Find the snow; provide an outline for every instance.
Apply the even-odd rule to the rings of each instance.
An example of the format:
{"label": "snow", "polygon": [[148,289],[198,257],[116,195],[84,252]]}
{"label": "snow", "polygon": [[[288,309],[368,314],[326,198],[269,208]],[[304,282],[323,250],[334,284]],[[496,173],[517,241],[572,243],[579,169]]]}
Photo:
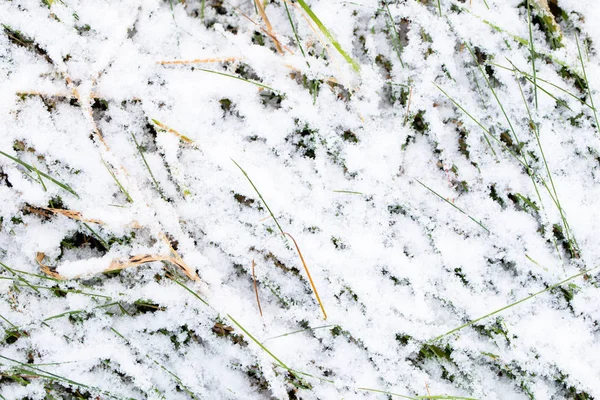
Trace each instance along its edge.
{"label": "snow", "polygon": [[[134,0],[130,1],[17,0],[0,4],[0,151],[29,164],[29,169],[0,153],[0,325],[5,333],[0,348],[0,395],[7,399],[67,398],[75,393],[92,398],[204,399],[385,398],[385,393],[411,397],[431,395],[494,399],[600,398],[599,270],[592,270],[556,287],[551,286],[598,266],[600,128],[588,103],[599,102],[598,9],[592,1],[559,0],[569,20],[559,19],[565,47],[552,49],[539,23],[533,25],[537,82],[552,96],[535,87],[512,70],[511,64],[531,75],[531,51],[514,38],[529,39],[526,7],[519,1],[439,1],[415,1],[396,3],[311,0],[308,5],[361,68],[355,72],[296,2],[270,1],[265,9],[284,53],[277,52],[252,2]],[[281,234],[279,226],[298,243],[328,317],[324,316],[292,240]],[[153,257],[154,261],[107,273],[105,269],[138,256]],[[465,43],[477,53],[503,107],[498,104]],[[592,96],[577,87],[576,75],[583,76],[576,32]],[[402,37],[401,64],[393,42],[390,16]],[[286,3],[306,57],[301,52],[284,7]],[[539,129],[539,142],[531,129],[528,109]],[[499,310],[540,291],[545,291],[521,303]],[[472,321],[472,325],[444,334]]]}

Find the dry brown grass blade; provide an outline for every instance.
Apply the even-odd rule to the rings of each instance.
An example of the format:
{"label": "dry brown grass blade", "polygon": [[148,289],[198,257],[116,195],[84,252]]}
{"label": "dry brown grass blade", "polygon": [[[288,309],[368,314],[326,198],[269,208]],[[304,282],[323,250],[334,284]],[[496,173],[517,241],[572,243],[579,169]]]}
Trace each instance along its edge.
{"label": "dry brown grass blade", "polygon": [[208,63],[231,62],[238,61],[244,59],[241,57],[219,57],[217,58],[196,59],[188,60],[178,60],[162,61],[158,61],[157,64],[164,65],[182,65],[189,64]]}
{"label": "dry brown grass blade", "polygon": [[280,54],[283,54],[283,51],[278,40],[275,39],[275,35],[273,33],[273,29],[271,24],[265,11],[263,4],[261,0],[255,0],[255,3],[259,13],[265,24],[270,37],[272,39],[277,50]]}
{"label": "dry brown grass blade", "polygon": [[[39,207],[39,209],[50,212],[54,214],[58,214],[76,220],[103,225],[104,223],[103,221],[95,219],[84,218],[81,212],[72,210],[62,209]],[[34,207],[28,207],[28,210],[31,211]]]}
{"label": "dry brown grass blade", "polygon": [[65,278],[60,275],[54,271],[48,266],[43,263],[43,261],[45,257],[45,253],[41,252],[37,252],[36,255],[36,261],[40,267],[43,273],[55,279],[63,280]]}
{"label": "dry brown grass blade", "polygon": [[[182,269],[187,276],[194,280],[199,280],[196,274],[190,275],[187,265],[180,260],[174,257],[168,256],[154,255],[146,254],[144,255],[135,255],[124,261],[116,259],[112,261],[108,267],[101,272],[110,272],[132,267],[136,267],[150,262],[163,261],[167,261],[172,263]],[[67,279],[62,276],[43,263],[45,256],[41,251],[36,254],[36,260],[43,273],[55,279],[64,280]],[[78,278],[79,276],[74,277]]]}
{"label": "dry brown grass blade", "polygon": [[192,144],[194,143],[194,141],[184,135],[181,134],[175,130],[158,121],[152,118],[152,122],[162,129],[177,136],[177,137],[187,143]]}
{"label": "dry brown grass blade", "polygon": [[[293,56],[294,52],[284,45],[269,31],[263,28],[256,22],[246,14],[238,8],[230,4],[235,10],[237,12],[260,29],[261,31],[271,38],[271,40],[275,43],[276,47],[279,47],[278,50],[281,54],[282,53],[281,48],[285,49],[287,51],[291,54],[292,54]],[[261,0],[257,0],[255,1],[259,1]],[[270,22],[269,25],[270,27]]]}
{"label": "dry brown grass blade", "polygon": [[252,259],[252,263],[251,267],[252,271],[252,275],[254,287],[258,307],[261,317],[263,317],[263,314],[261,305],[256,281],[255,270],[255,266],[256,264],[254,259]]}
{"label": "dry brown grass blade", "polygon": [[169,261],[181,268],[183,271],[191,280],[198,281],[200,280],[196,272],[186,264],[182,258],[173,247],[170,241],[166,235],[161,232],[159,236],[165,242],[169,248],[173,256]]}
{"label": "dry brown grass blade", "polygon": [[296,241],[293,237],[293,236],[286,232],[283,234],[286,235],[291,238],[296,248],[300,258],[308,277],[310,283],[314,292],[323,314],[325,320],[327,319],[327,315],[315,285],[303,256],[299,247]]}

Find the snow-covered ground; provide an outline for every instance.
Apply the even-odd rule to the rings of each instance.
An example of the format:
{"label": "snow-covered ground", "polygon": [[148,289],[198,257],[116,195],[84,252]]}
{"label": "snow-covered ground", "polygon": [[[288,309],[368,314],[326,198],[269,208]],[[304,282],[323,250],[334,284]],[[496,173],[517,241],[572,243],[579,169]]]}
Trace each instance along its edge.
{"label": "snow-covered ground", "polygon": [[600,104],[600,6],[592,0],[532,1],[508,0],[304,1],[138,0],[120,1],[0,0],[0,308],[0,399],[100,398],[169,399],[345,399],[366,398],[591,399],[600,397],[600,282],[598,232],[600,225],[600,133],[594,100]]}

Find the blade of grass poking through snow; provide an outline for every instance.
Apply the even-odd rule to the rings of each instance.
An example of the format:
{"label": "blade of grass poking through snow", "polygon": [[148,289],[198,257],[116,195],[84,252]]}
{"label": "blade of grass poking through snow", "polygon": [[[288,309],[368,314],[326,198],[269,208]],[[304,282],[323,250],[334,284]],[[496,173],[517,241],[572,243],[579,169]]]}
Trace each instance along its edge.
{"label": "blade of grass poking through snow", "polygon": [[333,190],[333,192],[337,193],[354,194],[358,195],[362,195],[365,193],[352,191],[342,190]]}
{"label": "blade of grass poking through snow", "polygon": [[291,372],[291,369],[276,356],[269,350],[248,331],[240,324],[229,314],[226,315],[232,320],[236,326],[237,326],[253,341],[264,351],[271,357],[283,368]]}
{"label": "blade of grass poking through snow", "polygon": [[274,221],[282,235],[283,236],[285,237],[285,234],[283,230],[275,216],[259,191],[252,181],[249,176],[246,172],[235,160],[231,159],[233,162],[241,171],[247,179],[267,209]]}
{"label": "blade of grass poking through snow", "polygon": [[385,5],[386,13],[390,21],[388,25],[391,25],[391,30],[393,33],[392,38],[392,42],[397,54],[399,60],[402,67],[405,68],[401,56],[401,50],[402,52],[400,37],[397,31],[396,27],[395,22],[391,14],[388,4],[386,0]]}
{"label": "blade of grass poking through snow", "polygon": [[265,342],[271,340],[288,336],[308,331],[312,331],[326,328],[333,327],[336,325],[322,325],[324,326],[312,327],[311,327],[304,329],[294,331],[284,334],[268,338],[263,341]]}
{"label": "blade of grass poking through snow", "polygon": [[420,181],[418,179],[414,178],[415,182],[416,181],[428,190],[453,207],[463,214],[465,215],[489,233],[490,233],[489,229],[484,226],[481,222],[475,219],[468,214],[463,210],[451,202]]}
{"label": "blade of grass poking through snow", "polygon": [[132,131],[131,134],[137,149],[143,161],[144,165],[145,165],[156,188],[159,193],[161,192],[159,185],[154,176],[146,160],[141,147]]}
{"label": "blade of grass poking through snow", "polygon": [[177,284],[183,288],[199,300],[207,306],[211,307],[210,306],[207,302],[194,291],[186,286],[185,284],[181,282],[172,274],[166,274],[166,277],[172,280]]}
{"label": "blade of grass poking through snow", "polygon": [[195,67],[195,70],[199,70],[201,71],[215,74],[231,78],[246,82],[262,88],[270,90],[274,92],[281,93],[283,93],[275,89],[256,81],[244,78],[243,77],[225,73],[217,71],[201,68]]}
{"label": "blade of grass poking through snow", "polygon": [[474,324],[493,315],[497,314],[503,311],[533,298],[537,296],[560,286],[576,278],[586,274],[600,267],[595,267],[584,271],[572,276],[565,279],[555,284],[522,299],[503,307],[485,315],[460,326],[437,337],[436,337],[428,342],[431,343],[435,342],[449,335],[461,330]]}
{"label": "blade of grass poking through snow", "polygon": [[[283,2],[286,12],[289,21],[293,32],[295,37],[296,42],[304,58],[306,59],[306,55],[304,50],[301,44],[297,31],[290,12],[286,1],[284,0]],[[310,63],[309,65],[308,59],[306,62],[308,67],[310,68]]]}
{"label": "blade of grass poking through snow", "polygon": [[457,400],[479,400],[474,398],[454,396],[448,395],[435,395],[417,396],[413,396],[413,397],[387,391],[369,388],[363,388],[361,387],[356,389],[358,390],[367,391],[375,393],[388,394],[386,395],[408,399],[413,400],[430,399],[434,399]]}
{"label": "blade of grass poking through snow", "polygon": [[296,241],[290,234],[286,232],[286,233],[283,234],[286,235],[291,238],[296,248],[298,253],[307,275],[312,288],[314,292],[323,314],[325,320],[327,319],[327,315],[324,308],[317,290],[306,263],[298,245]]}
{"label": "blade of grass poking through snow", "polygon": [[0,154],[1,154],[19,164],[23,166],[31,173],[36,172],[40,176],[45,178],[49,180],[58,186],[69,192],[79,198],[78,194],[67,184],[61,182],[53,178],[49,175],[45,173],[40,171],[36,168],[19,159],[8,154],[0,150]]}
{"label": "blade of grass poking through snow", "polygon": [[496,153],[490,143],[489,138],[492,138],[502,146],[512,155],[518,160],[520,161],[516,155],[502,142],[497,138],[486,128],[481,124],[481,122],[474,117],[463,107],[440,87],[434,82],[433,84],[458,108],[464,113],[474,122],[482,129],[484,137],[489,146],[492,152],[496,157]]}
{"label": "blade of grass poking through snow", "polygon": [[3,316],[0,313],[0,318],[10,325],[14,328],[16,328],[18,327]]}
{"label": "blade of grass poking through snow", "polygon": [[579,253],[580,252],[576,241],[568,223],[566,217],[564,210],[560,203],[558,195],[542,145],[540,139],[539,132],[539,128],[537,124],[535,124],[520,83],[518,80],[515,71],[515,79],[520,90],[521,95],[527,111],[530,123],[530,127],[534,134],[548,176],[552,189],[551,193],[545,182],[542,182],[548,191],[556,206],[560,214],[564,229],[566,238],[571,250],[571,255],[576,258]]}
{"label": "blade of grass poking through snow", "polygon": [[304,0],[297,0],[298,3],[310,18],[317,26],[325,36],[332,44],[348,63],[352,66],[354,70],[358,72],[361,69],[357,62],[348,55],[343,49],[339,43],[335,39],[330,32],[324,25],[308,5]]}
{"label": "blade of grass poking through snow", "polygon": [[593,98],[590,85],[587,76],[581,51],[577,34],[575,34],[578,52],[579,57],[583,73],[583,75],[590,100],[590,102],[595,119],[597,129],[600,134],[600,125],[597,114],[596,109],[594,105]]}
{"label": "blade of grass poking through snow", "polygon": [[87,223],[83,222],[83,224],[93,235],[102,245],[107,251],[110,250],[110,245],[93,230]]}
{"label": "blade of grass poking through snow", "polygon": [[527,6],[527,14],[529,34],[530,50],[531,59],[533,75],[534,93],[535,102],[536,110],[538,107],[537,81],[536,73],[535,62],[535,54],[533,38],[532,27],[531,15],[530,4],[530,0],[526,0]]}
{"label": "blade of grass poking through snow", "polygon": [[18,274],[12,269],[0,261],[0,265],[12,274],[15,278],[16,279],[20,281],[32,289],[37,293],[39,293],[39,292],[36,287],[29,282],[29,281]]}
{"label": "blade of grass poking through snow", "polygon": [[441,0],[437,0],[437,3],[439,15],[441,18],[442,14],[441,5]]}
{"label": "blade of grass poking through snow", "polygon": [[115,175],[111,170],[110,168],[102,158],[102,161],[104,165],[109,173],[113,178],[118,186],[122,192],[126,197],[129,202],[133,202],[133,200],[125,189],[121,184]]}

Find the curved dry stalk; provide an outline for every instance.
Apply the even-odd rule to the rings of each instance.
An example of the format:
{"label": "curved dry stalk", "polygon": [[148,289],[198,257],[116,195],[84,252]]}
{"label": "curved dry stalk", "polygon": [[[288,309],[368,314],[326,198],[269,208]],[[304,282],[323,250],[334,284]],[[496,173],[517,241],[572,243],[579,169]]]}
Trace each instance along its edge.
{"label": "curved dry stalk", "polygon": [[314,293],[322,311],[325,320],[327,319],[327,315],[315,285],[303,256],[299,247],[296,241],[293,236],[286,232],[284,234],[291,238],[296,248],[302,263],[306,272]]}
{"label": "curved dry stalk", "polygon": [[45,253],[41,252],[37,252],[36,255],[35,259],[43,273],[51,277],[52,278],[60,280],[64,280],[65,278],[51,269],[50,267],[44,264],[43,265],[43,260],[45,257]]}
{"label": "curved dry stalk", "polygon": [[[107,268],[102,271],[102,273],[121,270],[125,268],[136,267],[147,263],[159,261],[167,261],[179,267],[191,280],[200,280],[195,273],[191,273],[188,266],[180,259],[176,257],[158,255],[144,254],[142,255],[135,255],[126,260],[122,260],[116,259],[111,262]],[[39,252],[36,255],[36,261],[40,267],[43,273],[55,279],[64,280],[69,279],[54,271],[51,267],[43,263],[45,257],[45,253]],[[82,277],[82,275],[77,275],[72,279],[76,279]]]}
{"label": "curved dry stalk", "polygon": [[252,266],[251,264],[253,283],[258,307],[261,317],[263,317],[263,314],[258,291],[255,273],[255,266],[256,264],[254,259],[252,259]]}

